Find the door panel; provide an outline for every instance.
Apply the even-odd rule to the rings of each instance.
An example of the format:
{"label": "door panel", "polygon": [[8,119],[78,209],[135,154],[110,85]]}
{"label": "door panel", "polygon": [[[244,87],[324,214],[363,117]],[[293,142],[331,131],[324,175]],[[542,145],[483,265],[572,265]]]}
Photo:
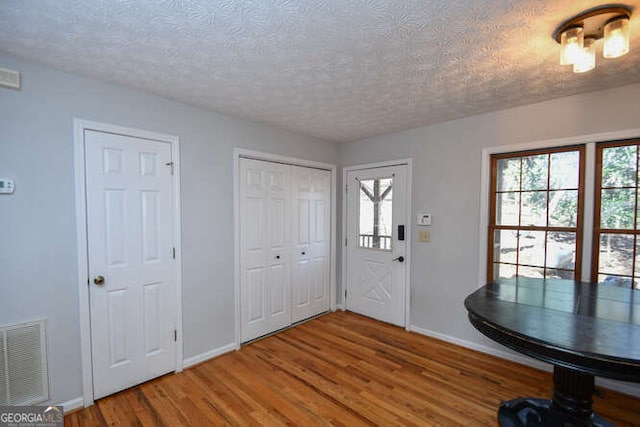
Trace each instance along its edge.
{"label": "door panel", "polygon": [[346,309],[380,320],[405,327],[405,286],[406,264],[399,257],[406,257],[406,242],[398,239],[398,225],[407,225],[406,174],[406,165],[349,171],[347,175],[347,287]]}
{"label": "door panel", "polygon": [[119,265],[124,266],[126,257],[125,254],[126,242],[123,236],[126,236],[125,219],[125,198],[126,194],[124,189],[105,189],[105,217],[106,231],[105,238],[107,257],[107,265],[113,267]]}
{"label": "door panel", "polygon": [[331,176],[329,171],[293,166],[292,171],[293,193],[294,204],[298,207],[294,210],[293,227],[293,280],[292,321],[296,322],[317,315],[330,309],[330,238],[329,234],[330,226],[330,206]]}
{"label": "door panel", "polygon": [[264,268],[259,267],[257,268],[252,268],[247,271],[247,284],[246,288],[247,302],[248,306],[246,310],[248,314],[248,323],[253,323],[265,321],[265,298],[264,293],[265,285]]}
{"label": "door panel", "polygon": [[151,355],[161,350],[161,332],[159,327],[161,323],[158,321],[161,316],[161,294],[162,288],[160,283],[152,283],[144,286],[143,294],[144,320],[145,352],[147,356]]}
{"label": "door panel", "polygon": [[290,191],[290,167],[285,165],[248,159],[240,159],[240,262],[241,340],[245,342],[285,327],[291,323],[290,297],[291,272],[290,229],[291,206]]}
{"label": "door panel", "polygon": [[[284,263],[281,263],[270,266],[268,283],[270,292],[269,299],[270,297],[269,304],[270,309],[269,316],[274,317],[284,315],[288,312],[288,289],[285,288],[286,283],[289,282],[287,275],[289,275]],[[284,324],[277,322],[273,327],[278,328],[289,325],[288,323]]]}
{"label": "door panel", "polygon": [[115,290],[107,293],[108,307],[109,354],[111,355],[111,362],[110,367],[114,367],[131,362],[129,339],[126,322],[127,316],[127,290]]}
{"label": "door panel", "polygon": [[85,145],[89,270],[91,278],[104,277],[104,284],[89,283],[94,397],[99,398],[171,371],[175,369],[174,314],[172,301],[175,297],[175,285],[172,281],[173,261],[170,256],[173,243],[172,185],[170,167],[163,165],[172,161],[169,143],[93,131],[85,131]]}
{"label": "door panel", "polygon": [[159,234],[158,230],[159,226],[159,208],[160,197],[158,191],[142,191],[141,195],[142,215],[141,213],[142,225],[142,247],[143,263],[159,262]]}

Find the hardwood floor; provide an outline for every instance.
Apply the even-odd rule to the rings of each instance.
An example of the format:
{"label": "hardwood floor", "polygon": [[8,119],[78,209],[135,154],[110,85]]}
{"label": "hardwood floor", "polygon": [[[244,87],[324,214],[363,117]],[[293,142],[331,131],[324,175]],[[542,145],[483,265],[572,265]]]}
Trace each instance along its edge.
{"label": "hardwood floor", "polygon": [[[120,425],[164,426],[251,425],[343,425],[496,426],[496,412],[500,401],[522,396],[549,397],[552,389],[551,374],[420,335],[348,312],[335,312],[245,346],[239,351],[227,354],[176,374],[171,374],[97,401],[94,406],[65,416],[65,426]],[[640,399],[607,390],[604,398],[595,398],[595,408],[599,415],[619,426],[640,426]]]}

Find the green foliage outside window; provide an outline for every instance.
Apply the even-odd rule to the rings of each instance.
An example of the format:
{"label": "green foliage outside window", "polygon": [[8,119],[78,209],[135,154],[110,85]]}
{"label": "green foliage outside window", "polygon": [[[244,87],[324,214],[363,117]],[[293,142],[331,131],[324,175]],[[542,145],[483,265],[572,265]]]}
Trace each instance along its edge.
{"label": "green foliage outside window", "polygon": [[633,229],[636,207],[637,160],[638,152],[636,145],[609,147],[602,150],[602,182],[601,205],[601,228],[612,229]]}

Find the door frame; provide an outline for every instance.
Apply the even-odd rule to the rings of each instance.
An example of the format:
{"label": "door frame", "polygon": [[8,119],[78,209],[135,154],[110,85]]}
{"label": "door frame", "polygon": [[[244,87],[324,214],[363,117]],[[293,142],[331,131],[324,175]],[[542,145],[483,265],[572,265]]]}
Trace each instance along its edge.
{"label": "door frame", "polygon": [[[406,230],[405,234],[406,238],[406,249],[405,298],[404,329],[410,330],[411,263],[412,259],[411,255],[412,237],[412,183],[413,179],[412,170],[412,158],[401,159],[372,163],[349,166],[343,168],[342,181],[342,236],[345,240],[347,236],[347,194],[346,185],[348,172],[392,166],[407,166],[406,181],[406,219],[405,223]],[[341,308],[346,311],[346,289],[348,278],[347,249],[345,244],[342,251],[342,270],[341,274],[342,286],[341,285],[342,304]]]}
{"label": "door frame", "polygon": [[79,308],[80,325],[83,407],[90,406],[94,403],[91,340],[90,304],[88,284],[89,277],[88,264],[88,247],[86,193],[85,140],[84,136],[86,131],[95,131],[170,143],[174,172],[172,176],[172,183],[173,243],[176,249],[172,280],[176,287],[175,310],[175,327],[177,331],[177,336],[175,353],[176,359],[175,371],[180,372],[183,368],[182,298],[181,228],[180,187],[180,159],[179,140],[177,136],[162,134],[149,131],[74,118],[73,122],[74,130],[74,154],[75,200],[76,234],[78,270]]}
{"label": "door frame", "polygon": [[337,165],[284,156],[240,148],[234,148],[233,157],[233,206],[234,228],[234,273],[235,335],[235,350],[241,349],[241,311],[240,288],[240,207],[240,194],[239,163],[241,158],[266,161],[296,166],[309,167],[331,171],[331,182],[330,237],[331,241],[330,246],[330,311],[336,311],[336,250],[337,190]]}

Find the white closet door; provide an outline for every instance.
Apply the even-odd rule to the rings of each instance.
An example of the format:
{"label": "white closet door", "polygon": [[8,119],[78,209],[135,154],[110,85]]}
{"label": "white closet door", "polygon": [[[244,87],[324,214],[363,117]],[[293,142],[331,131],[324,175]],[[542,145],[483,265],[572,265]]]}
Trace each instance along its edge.
{"label": "white closet door", "polygon": [[243,343],[287,326],[291,324],[291,295],[290,291],[291,275],[291,233],[291,195],[290,178],[291,166],[268,162],[240,158],[240,213],[241,217],[240,244],[241,257],[240,262],[241,275],[240,279],[241,319],[241,336]]}
{"label": "white closet door", "polygon": [[293,200],[292,255],[293,262],[292,269],[292,322],[298,322],[328,310],[330,306],[330,196],[331,176],[329,171],[293,166],[292,171]]}
{"label": "white closet door", "polygon": [[173,243],[172,187],[171,170],[166,164],[172,161],[170,145],[164,142],[95,131],[85,131],[88,258],[91,281],[89,285],[94,398],[99,398],[175,370],[176,348],[174,338],[176,284],[172,280],[175,263],[170,254]]}

